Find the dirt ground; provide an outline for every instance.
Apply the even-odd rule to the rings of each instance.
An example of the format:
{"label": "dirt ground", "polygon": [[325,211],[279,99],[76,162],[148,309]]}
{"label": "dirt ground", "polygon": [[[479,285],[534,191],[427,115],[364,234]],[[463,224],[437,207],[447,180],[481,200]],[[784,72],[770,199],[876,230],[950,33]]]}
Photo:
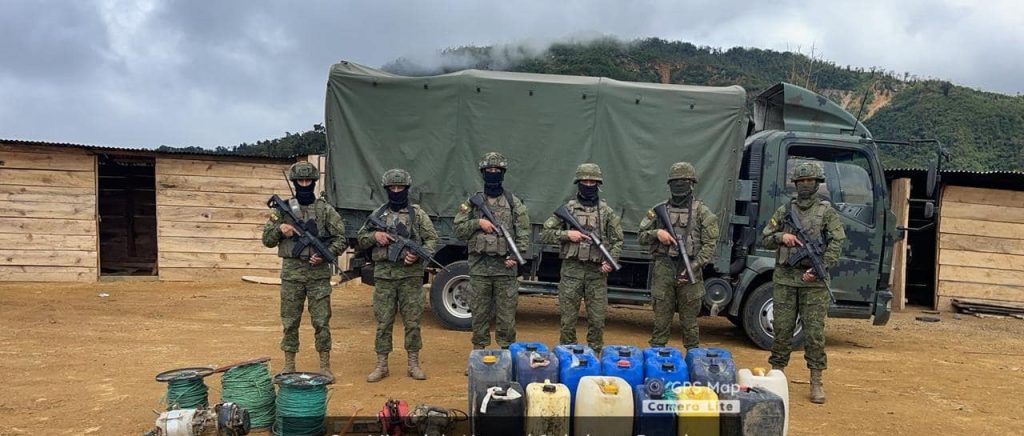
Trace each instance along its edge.
{"label": "dirt ground", "polygon": [[[215,282],[203,283],[103,282],[94,284],[0,283],[0,371],[4,376],[0,399],[0,435],[137,435],[152,426],[165,386],[152,378],[159,372],[177,367],[219,365],[262,355],[273,356],[272,368],[281,368],[278,292],[276,286]],[[788,374],[791,380],[791,435],[992,434],[1022,434],[1024,407],[1017,389],[1024,384],[1024,321],[1013,319],[983,319],[942,314],[940,323],[915,322],[918,308],[895,314],[888,325],[880,328],[859,320],[828,320],[827,336],[830,368],[826,373],[828,404],[819,406],[807,402],[808,376],[800,353],[795,353]],[[420,383],[404,376],[404,351],[392,354],[392,376],[378,384],[363,381],[374,362],[371,287],[349,282],[336,288],[333,297],[333,365],[339,378],[329,401],[328,415],[372,415],[388,397],[405,399],[412,405],[423,403],[465,409],[466,400],[465,357],[470,343],[470,333],[444,330],[429,312],[423,319],[423,366],[431,379]],[[768,353],[754,347],[725,318],[702,318],[702,343],[731,349],[739,367],[765,366]],[[532,297],[521,299],[518,322],[520,340],[557,342],[556,299]],[[650,308],[611,308],[605,335],[607,344],[645,345],[652,327]],[[308,320],[303,327],[299,369],[316,370],[317,361]],[[209,377],[211,403],[219,400],[219,376]],[[396,349],[401,349],[401,323],[396,324]],[[674,346],[680,346],[676,325]]]}

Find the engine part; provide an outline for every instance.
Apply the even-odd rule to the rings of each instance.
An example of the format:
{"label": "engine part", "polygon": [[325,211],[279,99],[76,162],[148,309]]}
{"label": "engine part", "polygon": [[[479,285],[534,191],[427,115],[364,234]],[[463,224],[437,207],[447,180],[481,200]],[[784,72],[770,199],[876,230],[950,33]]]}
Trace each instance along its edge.
{"label": "engine part", "polygon": [[243,436],[248,434],[250,430],[250,421],[247,411],[232,403],[221,403],[212,408],[192,409],[176,409],[164,412],[156,419],[155,427],[143,434],[145,436]]}

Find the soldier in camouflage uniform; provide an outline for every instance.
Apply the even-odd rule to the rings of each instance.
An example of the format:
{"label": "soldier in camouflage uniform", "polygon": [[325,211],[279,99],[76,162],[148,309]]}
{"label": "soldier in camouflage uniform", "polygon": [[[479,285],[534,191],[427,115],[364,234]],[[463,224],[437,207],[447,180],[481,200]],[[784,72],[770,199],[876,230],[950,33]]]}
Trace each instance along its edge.
{"label": "soldier in camouflage uniform", "polygon": [[[674,316],[678,312],[683,325],[683,342],[687,349],[699,347],[699,333],[697,319],[705,291],[701,268],[712,260],[719,233],[717,217],[699,200],[694,197],[693,189],[697,181],[695,169],[689,162],[677,162],[670,167],[668,180],[671,196],[666,205],[672,228],[667,230],[661,225],[652,208],[641,222],[638,235],[640,244],[648,246],[654,260],[654,267],[651,291],[655,316],[653,332],[649,344],[653,347],[664,347],[669,340]],[[677,276],[677,260],[679,252],[675,235],[684,235],[686,248],[695,277],[687,277],[685,272]]]}
{"label": "soldier in camouflage uniform", "polygon": [[846,237],[839,215],[828,201],[819,200],[815,195],[820,184],[825,181],[823,169],[815,163],[805,162],[795,167],[791,180],[796,184],[797,198],[778,208],[763,231],[763,242],[766,249],[777,249],[777,263],[773,273],[774,329],[775,337],[769,362],[773,368],[782,370],[788,363],[792,347],[792,339],[798,315],[802,321],[805,338],[805,359],[811,374],[811,401],[819,404],[825,402],[826,398],[822,383],[822,372],[827,366],[824,329],[829,303],[826,284],[830,277],[815,277],[810,262],[792,268],[784,262],[802,243],[797,239],[796,230],[783,220],[791,208],[796,212],[806,233],[827,245],[822,257],[826,269],[831,269],[838,261]]}
{"label": "soldier in camouflage uniform", "polygon": [[515,319],[518,296],[518,265],[508,246],[507,241],[495,233],[496,226],[502,225],[508,230],[520,252],[525,253],[528,249],[530,232],[527,208],[521,200],[501,186],[507,167],[507,160],[498,152],[485,153],[478,164],[484,181],[484,190],[475,195],[482,195],[490,211],[499,222],[491,223],[468,201],[462,204],[454,219],[455,235],[466,242],[469,255],[470,279],[472,294],[470,305],[472,316],[472,344],[474,349],[484,349],[491,341],[489,329],[492,318],[495,319],[495,340],[501,348],[506,349],[516,340]]}
{"label": "soldier in camouflage uniform", "polygon": [[[330,295],[332,290],[330,285],[331,267],[309,247],[297,257],[293,256],[295,229],[292,223],[286,223],[278,211],[274,211],[263,229],[262,241],[265,247],[278,247],[278,255],[282,257],[280,314],[283,326],[283,337],[280,345],[285,354],[285,361],[282,372],[295,372],[295,356],[299,346],[298,330],[302,315],[304,303],[308,302],[308,308],[315,333],[315,348],[319,352],[321,373],[333,376],[330,367],[331,334],[329,324],[331,313]],[[288,172],[288,178],[293,183],[299,210],[297,217],[303,221],[315,220],[319,237],[337,257],[346,250],[345,226],[341,216],[325,199],[315,197],[315,184],[320,174],[316,166],[307,162],[299,162],[292,165]]]}
{"label": "soldier in camouflage uniform", "polygon": [[[377,354],[377,365],[367,377],[367,382],[376,382],[389,375],[388,355],[392,350],[392,331],[396,313],[400,311],[404,325],[405,348],[408,358],[407,375],[417,380],[426,380],[426,375],[420,367],[418,353],[422,347],[420,321],[425,303],[422,289],[424,270],[423,260],[410,252],[397,262],[389,262],[387,254],[389,244],[394,240],[388,233],[375,228],[367,222],[357,233],[358,250],[372,249],[371,259],[374,263],[374,276],[373,309],[377,324],[375,340],[375,350]],[[401,169],[390,169],[383,174],[382,184],[388,193],[388,202],[372,212],[389,226],[401,223],[411,231],[409,238],[433,252],[438,238],[429,216],[417,205],[408,203],[408,196],[411,179],[409,173]]]}
{"label": "soldier in camouflage uniform", "polygon": [[[585,300],[588,324],[587,343],[598,354],[603,347],[603,331],[607,306],[607,276],[612,270],[612,266],[605,262],[596,246],[589,243],[589,239],[581,232],[571,229],[558,217],[554,216],[545,221],[540,237],[543,243],[560,245],[560,257],[562,261],[559,286],[560,334],[559,344],[576,344],[576,326],[581,300]],[[599,166],[592,163],[585,163],[578,166],[574,181],[577,185],[577,194],[575,199],[569,201],[566,206],[582,225],[589,228],[601,238],[612,257],[618,260],[623,245],[623,233],[620,217],[599,196],[599,187],[603,180]]]}

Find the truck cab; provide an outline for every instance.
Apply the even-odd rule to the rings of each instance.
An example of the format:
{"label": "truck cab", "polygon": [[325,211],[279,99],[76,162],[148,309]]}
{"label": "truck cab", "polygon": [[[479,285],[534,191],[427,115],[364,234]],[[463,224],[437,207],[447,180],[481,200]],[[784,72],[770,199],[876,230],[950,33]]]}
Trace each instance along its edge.
{"label": "truck cab", "polygon": [[[760,95],[756,101],[752,133],[745,142],[736,214],[733,218],[734,250],[733,257],[736,264],[736,293],[725,314],[744,329],[750,339],[763,348],[769,348],[773,339],[772,318],[771,277],[775,262],[775,252],[764,248],[761,242],[761,232],[777,208],[787,203],[796,193],[789,176],[796,165],[805,161],[815,161],[824,168],[826,177],[818,192],[819,198],[832,204],[841,218],[847,237],[839,263],[831,271],[831,288],[836,300],[829,308],[829,317],[873,319],[875,326],[888,322],[892,295],[889,286],[892,246],[897,235],[895,217],[889,206],[889,194],[878,156],[878,149],[867,130],[851,115],[830,101],[808,90],[787,84],[779,84]],[[799,343],[804,339],[799,326],[794,341]]]}

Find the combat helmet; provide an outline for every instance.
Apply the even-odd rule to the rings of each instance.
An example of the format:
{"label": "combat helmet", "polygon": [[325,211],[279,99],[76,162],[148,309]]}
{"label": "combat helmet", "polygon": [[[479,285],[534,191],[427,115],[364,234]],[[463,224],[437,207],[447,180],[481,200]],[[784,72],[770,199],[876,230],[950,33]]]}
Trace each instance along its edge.
{"label": "combat helmet", "polygon": [[697,183],[696,171],[693,165],[688,162],[677,162],[672,165],[669,172],[668,179],[669,182],[679,179],[684,179],[692,181],[693,183]]}
{"label": "combat helmet", "polygon": [[814,179],[820,182],[825,180],[824,172],[822,168],[819,164],[812,162],[806,161],[800,163],[795,167],[791,176],[790,180],[794,182],[804,179]]}
{"label": "combat helmet", "polygon": [[501,154],[497,152],[488,152],[479,160],[479,169],[483,170],[487,168],[499,168],[503,170],[507,169],[508,163],[507,159]]}
{"label": "combat helmet", "polygon": [[574,183],[584,180],[590,180],[603,183],[602,172],[599,166],[593,163],[583,163],[578,166],[575,172],[575,176]]}
{"label": "combat helmet", "polygon": [[382,186],[386,187],[391,186],[411,186],[411,176],[405,169],[389,169],[383,174],[382,181]]}
{"label": "combat helmet", "polygon": [[314,164],[307,162],[296,162],[289,167],[288,174],[288,179],[292,181],[299,180],[318,180],[320,176],[319,169]]}

